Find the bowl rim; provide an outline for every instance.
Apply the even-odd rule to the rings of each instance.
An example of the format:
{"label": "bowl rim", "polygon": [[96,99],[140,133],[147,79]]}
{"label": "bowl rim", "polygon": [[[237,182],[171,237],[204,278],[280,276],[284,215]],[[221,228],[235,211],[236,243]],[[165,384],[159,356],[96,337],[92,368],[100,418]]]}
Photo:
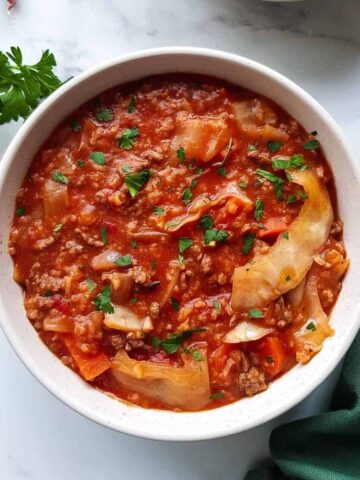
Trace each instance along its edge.
{"label": "bowl rim", "polygon": [[[228,61],[242,66],[273,80],[286,90],[301,100],[305,107],[315,109],[320,118],[327,126],[336,140],[341,145],[347,160],[351,164],[356,177],[356,181],[360,186],[360,175],[355,158],[346,143],[340,128],[330,115],[317,101],[298,85],[283,75],[260,63],[239,55],[218,50],[196,47],[178,47],[163,47],[141,50],[121,55],[99,64],[81,73],[64,84],[41,103],[20,128],[6,150],[0,163],[0,191],[2,190],[7,173],[12,166],[12,162],[18,146],[26,137],[42,116],[46,114],[48,108],[75,86],[114,66],[132,61],[142,60],[147,57],[167,55],[192,55],[203,59],[210,58]],[[142,431],[129,425],[115,425],[111,418],[107,418],[92,409],[91,412],[62,388],[58,386],[48,374],[42,374],[41,370],[32,357],[22,351],[22,340],[18,337],[9,320],[2,302],[0,290],[0,324],[5,335],[18,357],[34,377],[51,393],[65,404],[85,417],[114,430],[144,438],[170,441],[188,441],[214,439],[242,432],[263,424],[281,415],[300,402],[325,380],[340,361],[350,346],[358,330],[360,317],[357,313],[357,322],[354,321],[336,355],[330,357],[319,373],[298,392],[284,402],[279,403],[277,407],[265,412],[260,416],[245,419],[243,425],[236,424],[214,430],[210,428],[205,432],[187,432],[181,431],[158,434],[147,431]],[[185,412],[194,416],[208,415],[211,410],[196,412]],[[226,409],[227,405],[217,409]],[[149,409],[149,415],[155,410]],[[163,411],[165,416],[168,411]]]}

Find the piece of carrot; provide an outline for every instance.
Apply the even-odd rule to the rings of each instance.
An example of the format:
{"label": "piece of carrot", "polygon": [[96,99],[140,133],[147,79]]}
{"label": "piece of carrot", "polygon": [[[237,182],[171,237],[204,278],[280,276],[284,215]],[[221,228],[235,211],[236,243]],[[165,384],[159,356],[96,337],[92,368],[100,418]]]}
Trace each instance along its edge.
{"label": "piece of carrot", "polygon": [[281,372],[288,369],[291,365],[293,361],[292,355],[290,350],[286,343],[277,337],[266,337],[259,345],[258,350],[261,356],[262,367],[266,373],[272,377],[276,376]]}
{"label": "piece of carrot", "polygon": [[260,229],[258,233],[258,237],[261,238],[266,238],[278,236],[279,234],[284,232],[288,229],[288,225],[287,224],[282,218],[278,217],[272,217],[264,223],[264,228]]}
{"label": "piece of carrot", "polygon": [[221,372],[225,367],[228,356],[230,352],[233,348],[233,346],[229,344],[223,344],[216,348],[212,353],[209,360],[212,367],[217,373],[221,373]]}
{"label": "piece of carrot", "polygon": [[91,380],[98,376],[102,373],[110,368],[110,362],[106,355],[102,352],[98,353],[94,355],[87,355],[84,353],[77,347],[76,342],[72,337],[63,335],[63,339],[66,346],[74,360],[78,368],[80,373],[86,381]]}

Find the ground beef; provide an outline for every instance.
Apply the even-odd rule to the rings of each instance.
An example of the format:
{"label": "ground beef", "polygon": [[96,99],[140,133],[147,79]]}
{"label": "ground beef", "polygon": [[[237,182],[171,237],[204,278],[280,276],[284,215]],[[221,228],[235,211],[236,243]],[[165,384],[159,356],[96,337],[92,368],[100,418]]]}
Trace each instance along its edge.
{"label": "ground beef", "polygon": [[252,396],[262,391],[267,390],[268,386],[266,382],[265,374],[262,371],[255,367],[251,367],[251,369],[247,372],[239,374],[239,383],[240,389],[244,391],[247,396]]}

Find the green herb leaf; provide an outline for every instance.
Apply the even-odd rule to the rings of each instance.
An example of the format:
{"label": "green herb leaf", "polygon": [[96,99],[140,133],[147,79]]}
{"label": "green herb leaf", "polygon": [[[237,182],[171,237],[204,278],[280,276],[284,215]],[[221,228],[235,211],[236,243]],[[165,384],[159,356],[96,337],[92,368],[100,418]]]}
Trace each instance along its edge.
{"label": "green herb leaf", "polygon": [[198,351],[196,350],[191,350],[191,353],[195,361],[202,361],[204,360],[204,356]]}
{"label": "green herb leaf", "polygon": [[183,163],[185,161],[186,157],[185,151],[183,147],[181,145],[180,147],[176,152],[177,156],[180,161],[180,163]]}
{"label": "green herb leaf", "polygon": [[193,240],[190,238],[186,237],[182,237],[180,238],[179,239],[179,252],[182,253],[192,246],[193,244]]}
{"label": "green herb leaf", "polygon": [[133,242],[132,240],[130,244],[131,246],[131,247],[136,249],[137,247],[138,249],[138,242],[137,242],[133,240]]}
{"label": "green herb leaf", "polygon": [[104,166],[106,163],[106,159],[104,153],[103,153],[99,151],[96,151],[91,153],[90,158],[92,160],[97,164],[101,166]]}
{"label": "green herb leaf", "polygon": [[95,298],[92,303],[93,303],[98,311],[102,311],[106,313],[114,313],[114,308],[111,302],[111,288],[109,285],[108,287],[104,287],[101,291],[101,293],[96,297]]}
{"label": "green herb leaf", "polygon": [[127,186],[129,192],[132,197],[135,197],[139,192],[142,186],[149,180],[150,176],[150,171],[148,170],[143,170],[138,172],[130,174],[125,175],[124,179]]}
{"label": "green herb leaf", "polygon": [[218,170],[219,175],[223,177],[226,177],[226,168],[224,164],[222,164]]}
{"label": "green herb leaf", "polygon": [[163,215],[165,211],[164,208],[158,207],[157,206],[153,207],[153,209],[154,215],[159,216]]}
{"label": "green herb leaf", "polygon": [[132,95],[129,103],[128,109],[128,113],[133,113],[136,109],[136,103],[134,95]]}
{"label": "green herb leaf", "polygon": [[53,291],[49,290],[45,290],[47,291],[44,291],[43,296],[46,297],[50,297],[54,295]]}
{"label": "green herb leaf", "polygon": [[114,261],[114,263],[118,266],[124,267],[127,266],[131,266],[132,264],[132,259],[131,255],[127,254],[122,256],[121,256]]}
{"label": "green herb leaf", "polygon": [[297,199],[296,195],[289,195],[287,199],[286,204],[291,204],[297,202],[298,199]]}
{"label": "green herb leaf", "polygon": [[208,397],[212,400],[220,399],[225,397],[225,396],[224,392],[217,392],[213,393]]}
{"label": "green herb leaf", "polygon": [[230,152],[231,151],[233,139],[231,137],[228,143],[225,155],[218,172],[220,176],[226,177],[226,173],[225,163]]}
{"label": "green herb leaf", "polygon": [[128,128],[123,131],[121,136],[117,139],[117,142],[120,147],[121,148],[127,150],[132,149],[134,142],[138,140],[139,131],[137,127],[132,127],[134,128]]}
{"label": "green herb leaf", "polygon": [[181,219],[174,219],[166,223],[166,227],[168,228],[176,226],[180,224],[181,223]]}
{"label": "green herb leaf", "polygon": [[254,242],[255,236],[255,234],[251,233],[249,233],[245,235],[245,239],[244,244],[242,250],[243,254],[247,255],[252,247]]}
{"label": "green herb leaf", "polygon": [[41,100],[46,97],[58,88],[62,83],[52,70],[56,65],[55,56],[47,50],[43,52],[39,61],[32,65],[24,65],[21,51],[19,47],[11,47],[11,51],[6,53],[0,52],[0,125],[21,118],[26,119],[30,114],[38,105]]}
{"label": "green herb leaf", "polygon": [[206,230],[208,230],[212,228],[215,222],[212,216],[208,214],[206,214],[201,217],[199,222],[201,227]]}
{"label": "green herb leaf", "polygon": [[92,281],[90,277],[88,277],[87,276],[86,281],[88,285],[89,292],[90,292],[94,291],[95,287],[95,285],[93,281]]}
{"label": "green herb leaf", "polygon": [[102,228],[101,226],[101,239],[104,245],[106,245],[108,242],[107,233],[107,229],[104,225]]}
{"label": "green herb leaf", "polygon": [[176,353],[185,341],[191,337],[194,333],[203,332],[207,330],[203,328],[197,329],[192,329],[184,331],[178,334],[171,335],[166,339],[157,341],[157,346],[161,347],[167,354],[171,355]]}
{"label": "green herb leaf", "polygon": [[196,174],[199,175],[201,175],[203,173],[203,169],[200,167],[199,166],[196,170]]}
{"label": "green herb leaf", "polygon": [[282,184],[280,184],[276,183],[275,185],[274,183],[274,189],[276,198],[280,201],[283,200],[283,194],[284,188]]}
{"label": "green herb leaf", "polygon": [[308,195],[307,193],[300,190],[298,191],[297,192],[298,196],[299,195],[302,200],[306,200],[308,199]]}
{"label": "green herb leaf", "polygon": [[227,238],[229,237],[229,233],[225,231],[217,229],[209,229],[204,232],[204,244],[207,245],[211,243],[212,242],[219,242],[223,241]]}
{"label": "green herb leaf", "polygon": [[249,311],[249,316],[252,318],[263,318],[264,316],[264,312],[263,314],[262,310],[254,308]]}
{"label": "green herb leaf", "polygon": [[310,322],[306,327],[306,329],[312,331],[316,331],[316,327],[314,323],[312,322]]}
{"label": "green herb leaf", "polygon": [[132,304],[138,303],[139,299],[135,297],[134,297],[130,299],[129,303]]}
{"label": "green herb leaf", "polygon": [[24,207],[20,207],[16,209],[15,212],[18,217],[20,217],[24,215],[25,215],[25,209]]}
{"label": "green herb leaf", "polygon": [[270,355],[265,355],[265,359],[267,363],[274,363],[273,357]]}
{"label": "green herb leaf", "polygon": [[298,168],[302,167],[306,165],[303,156],[299,154],[295,154],[297,155],[293,155],[290,159],[280,159],[280,158],[272,160],[272,164],[273,168],[278,169],[289,169]]}
{"label": "green herb leaf", "polygon": [[179,311],[180,307],[179,306],[178,300],[174,297],[170,297],[170,300],[172,307],[175,311]]}
{"label": "green herb leaf", "polygon": [[190,188],[186,188],[183,193],[182,198],[183,203],[187,205],[191,201],[192,197],[192,192]]}
{"label": "green herb leaf", "polygon": [[284,183],[284,180],[282,178],[275,175],[270,172],[267,171],[262,169],[257,169],[255,173],[263,177],[271,182],[275,184],[280,184]]}
{"label": "green herb leaf", "polygon": [[54,227],[53,232],[55,233],[59,233],[63,226],[63,224],[58,224]]}
{"label": "green herb leaf", "polygon": [[215,309],[216,309],[217,313],[221,313],[221,302],[220,304],[219,300],[213,300],[213,304]]}
{"label": "green herb leaf", "polygon": [[273,153],[277,152],[283,145],[281,142],[273,141],[269,141],[267,144],[267,149]]}
{"label": "green herb leaf", "polygon": [[81,126],[79,122],[75,119],[71,119],[70,122],[70,124],[72,131],[77,132],[79,132],[81,130]]}
{"label": "green herb leaf", "polygon": [[96,114],[96,119],[100,122],[108,122],[112,120],[113,118],[113,113],[108,109],[100,109]]}
{"label": "green herb leaf", "polygon": [[66,184],[64,185],[68,184],[68,178],[62,173],[58,171],[54,171],[52,175],[52,179],[57,182],[59,183]]}
{"label": "green herb leaf", "polygon": [[151,261],[151,265],[152,269],[155,269],[157,265],[156,259],[152,259]]}
{"label": "green herb leaf", "polygon": [[247,148],[247,149],[249,152],[252,151],[256,151],[257,149],[257,147],[253,144],[249,144]]}
{"label": "green herb leaf", "polygon": [[284,238],[288,240],[289,238],[289,233],[287,232],[283,232],[282,235]]}
{"label": "green herb leaf", "polygon": [[239,182],[239,187],[243,189],[246,189],[248,187],[248,183],[246,182],[241,182],[240,184]]}
{"label": "green herb leaf", "polygon": [[320,142],[318,140],[314,139],[315,140],[311,140],[303,144],[303,148],[307,150],[314,150],[320,148]]}
{"label": "green herb leaf", "polygon": [[77,165],[81,168],[83,168],[85,166],[85,162],[84,161],[80,159],[80,160],[77,161]]}
{"label": "green herb leaf", "polygon": [[131,168],[127,165],[125,165],[121,167],[122,171],[126,173],[130,173],[131,172]]}
{"label": "green herb leaf", "polygon": [[254,217],[257,222],[259,222],[263,215],[264,208],[263,201],[259,198],[257,198],[255,205]]}

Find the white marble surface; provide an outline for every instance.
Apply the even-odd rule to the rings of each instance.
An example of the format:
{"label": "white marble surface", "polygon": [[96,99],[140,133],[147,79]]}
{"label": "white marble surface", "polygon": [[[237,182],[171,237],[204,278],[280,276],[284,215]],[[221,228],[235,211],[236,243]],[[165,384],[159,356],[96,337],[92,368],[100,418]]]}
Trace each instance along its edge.
{"label": "white marble surface", "polygon": [[[36,60],[42,49],[49,48],[57,55],[59,75],[64,79],[113,56],[143,48],[170,45],[192,45],[222,49],[248,56],[280,71],[304,87],[327,108],[343,128],[350,144],[355,149],[360,147],[357,131],[360,127],[360,2],[356,0],[312,0],[287,4],[264,3],[259,0],[85,0],[19,0],[10,17],[6,13],[4,0],[0,0],[0,50],[8,49],[12,45],[19,45],[29,61]],[[295,409],[275,421],[243,434],[207,442],[173,444],[139,439],[113,432],[95,424],[73,412],[48,393],[27,371],[17,358],[0,331],[0,480],[56,480],[65,479],[86,480],[135,478],[171,480],[229,480],[242,479],[248,468],[266,457],[268,436],[274,425],[321,410],[327,404],[336,373],[305,401]],[[0,154],[4,151],[19,124],[0,126]]]}

